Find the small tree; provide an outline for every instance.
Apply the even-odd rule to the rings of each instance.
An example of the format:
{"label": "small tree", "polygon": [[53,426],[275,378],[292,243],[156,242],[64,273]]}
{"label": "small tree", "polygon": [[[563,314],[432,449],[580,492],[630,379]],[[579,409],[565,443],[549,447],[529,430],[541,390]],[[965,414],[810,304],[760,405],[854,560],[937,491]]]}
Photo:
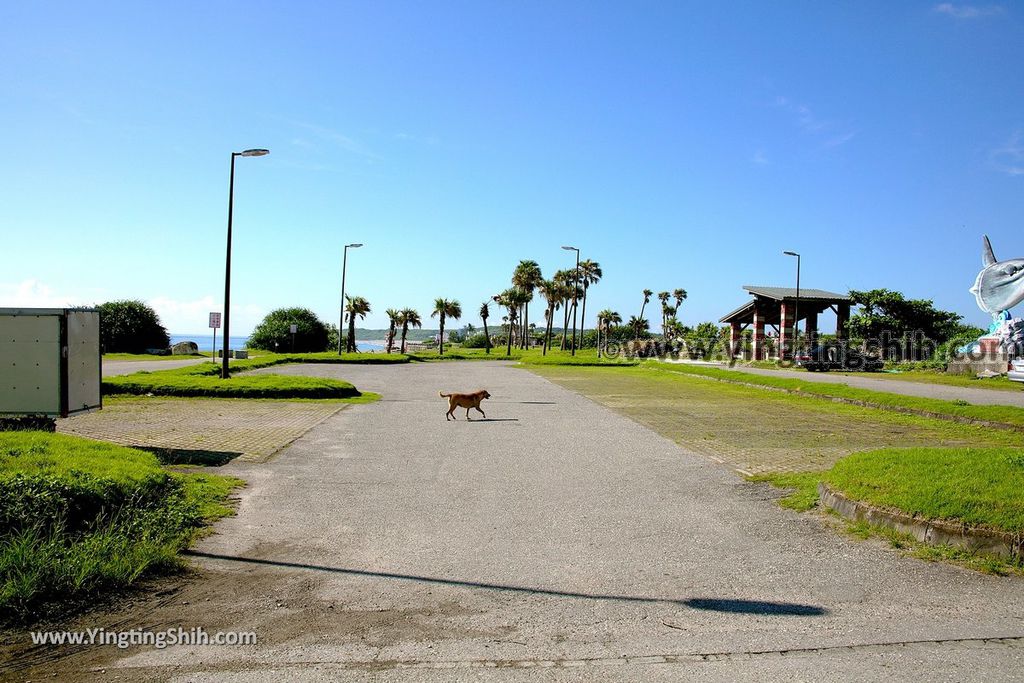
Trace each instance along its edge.
{"label": "small tree", "polygon": [[270,312],[256,328],[250,336],[247,344],[249,348],[273,351],[291,351],[293,340],[289,329],[292,324],[298,325],[294,340],[294,352],[321,352],[330,349],[328,327],[309,309],[296,307],[278,309]]}
{"label": "small tree", "polygon": [[105,353],[123,352],[128,353],[144,353],[150,349],[165,349],[169,346],[170,340],[167,332],[154,309],[141,300],[118,300],[99,305],[102,347]]}

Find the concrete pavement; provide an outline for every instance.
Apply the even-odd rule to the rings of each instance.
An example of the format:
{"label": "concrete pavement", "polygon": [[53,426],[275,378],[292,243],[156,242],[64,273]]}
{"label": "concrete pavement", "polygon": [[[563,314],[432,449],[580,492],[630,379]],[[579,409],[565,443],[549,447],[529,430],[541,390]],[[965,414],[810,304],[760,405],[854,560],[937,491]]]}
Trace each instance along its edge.
{"label": "concrete pavement", "polygon": [[[573,680],[814,680],[847,679],[1009,680],[1024,671],[1024,582],[911,559],[873,542],[861,542],[836,532],[821,517],[784,510],[776,505],[777,490],[751,483],[607,409],[520,368],[489,361],[384,366],[312,365],[277,367],[272,371],[339,377],[386,396],[381,403],[351,406],[318,426],[266,464],[232,462],[221,470],[248,479],[236,517],[223,520],[197,548],[198,575],[106,617],[110,626],[256,631],[260,643],[247,647],[90,648],[65,657],[35,653],[22,679],[54,674],[85,680],[277,681],[287,680]],[[495,398],[483,404],[489,420],[446,422],[439,390],[470,390],[486,387]],[[87,625],[105,626],[92,614]]]}

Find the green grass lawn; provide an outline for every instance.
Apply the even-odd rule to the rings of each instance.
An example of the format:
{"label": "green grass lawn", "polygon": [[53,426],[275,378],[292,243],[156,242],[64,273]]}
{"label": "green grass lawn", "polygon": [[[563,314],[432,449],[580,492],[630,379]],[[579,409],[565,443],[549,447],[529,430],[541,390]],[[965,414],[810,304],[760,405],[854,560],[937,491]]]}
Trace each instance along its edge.
{"label": "green grass lawn", "polygon": [[127,353],[110,353],[102,355],[102,360],[107,361],[154,361],[183,360],[193,358],[210,357],[209,351],[206,353],[171,355],[139,354]]}
{"label": "green grass lawn", "polygon": [[968,375],[951,375],[940,371],[924,370],[914,370],[910,371],[865,373],[852,373],[848,372],[838,373],[847,376],[868,376],[872,378],[907,381],[921,383],[1005,391],[1024,392],[1024,383],[1014,382],[1003,376],[981,379]]}
{"label": "green grass lawn", "polygon": [[110,377],[103,380],[102,389],[105,395],[124,394],[166,396],[240,398],[266,398],[343,399],[360,397],[361,393],[350,383],[335,379],[273,374],[233,375],[229,380],[223,380],[217,375],[206,372],[212,364],[205,363],[198,366],[170,370],[134,373],[129,375]]}
{"label": "green grass lawn", "polygon": [[643,367],[655,371],[700,376],[714,379],[780,389],[813,396],[860,401],[882,408],[912,410],[953,417],[1000,423],[1024,428],[1024,408],[993,405],[971,405],[958,402],[888,393],[883,391],[869,390],[851,387],[844,384],[815,382],[797,378],[767,376],[708,366],[662,363],[649,360]]}
{"label": "green grass lawn", "polygon": [[144,576],[180,567],[179,554],[213,520],[232,512],[226,501],[232,489],[243,483],[237,479],[202,473],[173,472],[161,467],[155,456],[146,452],[66,435],[37,432],[0,432],[0,621],[27,621],[66,610],[70,605],[132,584]]}
{"label": "green grass lawn", "polygon": [[[915,369],[913,370],[895,370],[869,373],[834,371],[821,374],[860,377],[868,377],[874,379],[909,381],[921,383],[1007,391],[1024,391],[1024,384],[1011,381],[1004,376],[980,379],[970,375],[950,375],[941,370]],[[751,361],[737,364],[732,369],[740,372],[745,368],[752,368],[806,372],[804,369],[787,363],[785,367],[781,366],[778,361]]]}
{"label": "green grass lawn", "polygon": [[1015,533],[1024,532],[1024,448],[912,448],[908,449],[884,449],[854,454],[837,462],[822,478],[828,485],[854,499],[878,506],[891,508],[928,519],[939,519]]}

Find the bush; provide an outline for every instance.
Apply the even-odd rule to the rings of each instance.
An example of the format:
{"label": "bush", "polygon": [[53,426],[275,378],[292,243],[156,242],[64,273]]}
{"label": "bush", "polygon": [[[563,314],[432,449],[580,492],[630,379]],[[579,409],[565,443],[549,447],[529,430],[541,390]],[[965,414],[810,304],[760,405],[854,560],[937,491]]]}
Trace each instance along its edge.
{"label": "bush", "polygon": [[65,612],[71,602],[131,584],[154,570],[172,568],[179,565],[178,552],[186,547],[206,521],[231,513],[223,501],[240,480],[203,474],[179,474],[165,471],[151,453],[65,435],[23,432],[0,434],[0,622],[32,620],[41,616],[42,605]]}
{"label": "bush", "polygon": [[294,352],[321,352],[329,350],[329,329],[310,309],[294,307],[275,310],[268,314],[252,333],[247,343],[248,348],[286,353],[292,351],[293,342],[290,326],[296,323],[297,329],[294,339]]}
{"label": "bush", "polygon": [[136,300],[121,300],[104,303],[98,306],[100,313],[101,341],[104,353],[122,352],[127,353],[144,353],[150,349],[167,349],[170,339],[155,310],[143,302]]}
{"label": "bush", "polygon": [[[468,337],[461,343],[464,348],[487,348],[487,337],[483,332],[479,332]],[[492,337],[491,347],[495,345]]]}

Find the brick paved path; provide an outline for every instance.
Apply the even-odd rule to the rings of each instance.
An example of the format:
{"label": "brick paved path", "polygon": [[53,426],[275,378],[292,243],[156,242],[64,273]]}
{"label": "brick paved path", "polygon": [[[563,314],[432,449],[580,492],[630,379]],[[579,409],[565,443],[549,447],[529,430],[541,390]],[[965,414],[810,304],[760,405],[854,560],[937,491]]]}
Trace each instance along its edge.
{"label": "brick paved path", "polygon": [[225,460],[237,457],[249,461],[263,461],[345,406],[340,403],[203,399],[133,398],[108,401],[103,410],[58,421],[58,431],[134,447],[163,449],[219,455]]}

